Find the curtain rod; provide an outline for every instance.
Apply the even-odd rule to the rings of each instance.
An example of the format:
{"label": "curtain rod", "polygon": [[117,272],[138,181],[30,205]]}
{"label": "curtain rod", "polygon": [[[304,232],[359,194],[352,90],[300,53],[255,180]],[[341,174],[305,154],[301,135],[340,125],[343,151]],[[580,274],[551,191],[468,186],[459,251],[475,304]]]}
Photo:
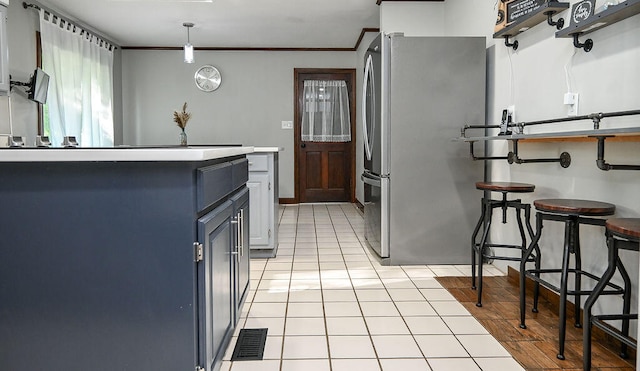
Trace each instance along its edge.
{"label": "curtain rod", "polygon": [[44,11],[50,15],[58,18],[66,23],[78,28],[91,35],[97,38],[110,46],[109,50],[117,49],[117,46],[106,38],[101,36],[96,32],[89,30],[88,28],[70,20],[66,17],[63,16],[49,9],[37,4],[22,2],[22,5],[25,10],[31,8],[40,11]]}

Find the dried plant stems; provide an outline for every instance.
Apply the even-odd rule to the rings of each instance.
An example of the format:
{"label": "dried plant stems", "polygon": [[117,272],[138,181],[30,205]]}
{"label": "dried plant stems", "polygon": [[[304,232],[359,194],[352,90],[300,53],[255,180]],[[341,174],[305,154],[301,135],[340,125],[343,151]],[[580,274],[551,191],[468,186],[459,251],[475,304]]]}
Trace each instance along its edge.
{"label": "dried plant stems", "polygon": [[186,127],[187,123],[191,117],[191,113],[186,112],[187,105],[186,101],[182,108],[182,112],[174,111],[174,121],[177,125],[179,127],[184,131]]}

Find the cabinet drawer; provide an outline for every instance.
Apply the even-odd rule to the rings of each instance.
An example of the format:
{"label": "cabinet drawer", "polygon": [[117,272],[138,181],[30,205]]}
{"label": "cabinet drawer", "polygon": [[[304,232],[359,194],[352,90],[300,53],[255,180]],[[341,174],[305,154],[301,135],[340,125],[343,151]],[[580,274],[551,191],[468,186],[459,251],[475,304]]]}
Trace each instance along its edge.
{"label": "cabinet drawer", "polygon": [[233,191],[232,172],[233,167],[231,162],[227,162],[218,164],[197,169],[197,207],[198,211],[205,209]]}
{"label": "cabinet drawer", "polygon": [[234,190],[243,185],[248,181],[248,177],[249,167],[248,165],[249,161],[245,158],[241,159],[235,160],[231,162],[232,166],[232,186]]}
{"label": "cabinet drawer", "polygon": [[247,155],[247,158],[249,162],[249,171],[268,171],[268,157],[265,155],[252,154],[254,155]]}

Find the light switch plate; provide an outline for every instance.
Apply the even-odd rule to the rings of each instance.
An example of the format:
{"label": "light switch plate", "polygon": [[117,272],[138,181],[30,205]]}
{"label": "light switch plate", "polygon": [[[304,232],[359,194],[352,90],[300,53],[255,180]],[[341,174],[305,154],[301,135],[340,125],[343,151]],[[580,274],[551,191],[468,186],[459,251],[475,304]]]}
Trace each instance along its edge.
{"label": "light switch plate", "polygon": [[281,124],[282,129],[293,129],[293,122],[291,121],[282,121]]}

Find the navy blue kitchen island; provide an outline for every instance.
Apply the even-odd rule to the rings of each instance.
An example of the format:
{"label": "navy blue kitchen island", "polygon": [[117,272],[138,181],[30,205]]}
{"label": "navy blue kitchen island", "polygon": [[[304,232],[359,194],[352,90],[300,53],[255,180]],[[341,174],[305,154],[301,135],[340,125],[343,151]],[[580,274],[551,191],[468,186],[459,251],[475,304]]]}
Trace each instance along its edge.
{"label": "navy blue kitchen island", "polygon": [[249,221],[246,154],[254,151],[252,147],[126,149],[1,149],[0,158],[0,370],[144,370],[165,371],[218,369],[239,317],[249,284]]}

